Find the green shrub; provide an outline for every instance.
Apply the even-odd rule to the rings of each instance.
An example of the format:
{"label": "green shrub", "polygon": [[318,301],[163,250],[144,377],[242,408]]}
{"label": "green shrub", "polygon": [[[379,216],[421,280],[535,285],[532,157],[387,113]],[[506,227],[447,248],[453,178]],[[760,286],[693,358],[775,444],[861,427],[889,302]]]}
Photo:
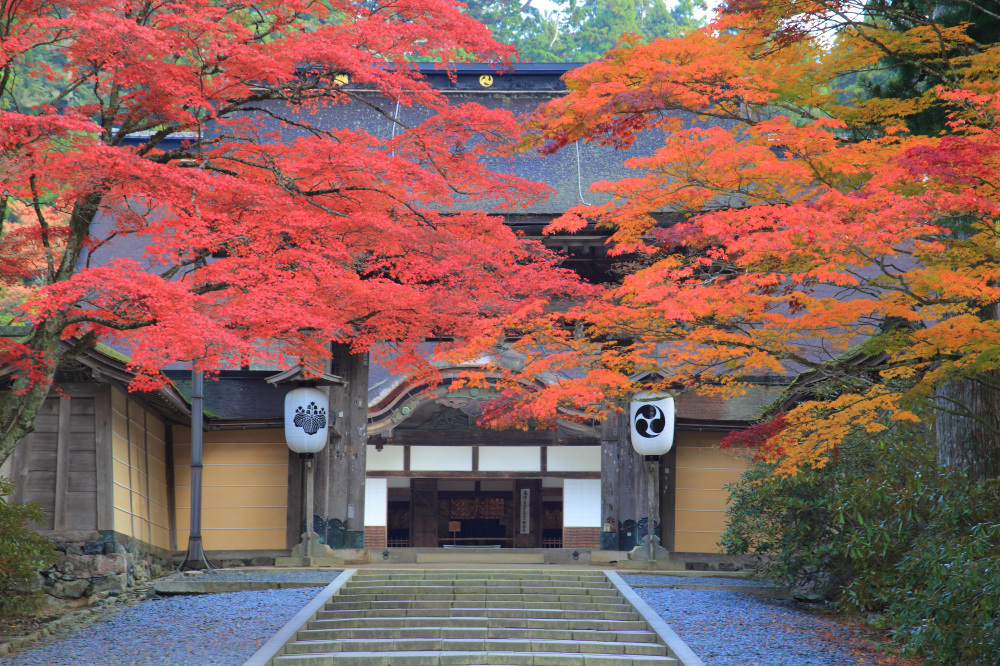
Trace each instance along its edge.
{"label": "green shrub", "polygon": [[15,614],[29,611],[36,607],[41,598],[41,592],[25,590],[25,585],[36,572],[47,568],[57,561],[57,554],[53,543],[27,526],[32,522],[39,523],[44,519],[42,507],[36,503],[9,503],[4,497],[14,492],[13,484],[7,479],[0,477],[0,614]]}
{"label": "green shrub", "polygon": [[862,432],[846,438],[831,462],[820,468],[803,467],[793,478],[773,475],[778,464],[752,460],[740,481],[727,487],[730,497],[728,526],[720,542],[729,553],[756,554],[760,572],[788,587],[810,590],[820,597],[837,598],[848,583],[855,582],[860,566],[865,572],[882,571],[903,555],[917,525],[908,517],[920,479],[937,474],[934,451],[926,432],[915,426],[898,426],[877,436]]}
{"label": "green shrub", "polygon": [[753,460],[739,482],[730,485],[729,524],[721,543],[729,553],[756,554],[761,573],[792,589],[839,601],[846,612],[877,613],[908,654],[924,657],[933,664],[997,664],[1000,646],[1000,481],[974,481],[941,472],[936,465],[933,441],[925,427],[897,425],[877,436],[861,432],[849,436],[830,463],[819,469],[806,468],[790,479],[772,475],[776,465]]}
{"label": "green shrub", "polygon": [[913,654],[922,656],[937,664],[978,664],[995,666],[1000,660],[1000,484],[996,480],[973,482],[960,477],[944,479],[938,487],[924,490],[923,494],[934,509],[923,515],[919,532],[893,568],[880,577],[872,603],[882,609],[896,638]]}

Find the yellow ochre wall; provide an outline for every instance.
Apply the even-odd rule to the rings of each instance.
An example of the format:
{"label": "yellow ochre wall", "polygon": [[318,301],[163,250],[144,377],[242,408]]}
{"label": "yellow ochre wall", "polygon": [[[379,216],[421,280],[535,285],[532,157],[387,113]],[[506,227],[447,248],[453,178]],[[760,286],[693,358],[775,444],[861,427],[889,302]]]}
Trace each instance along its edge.
{"label": "yellow ochre wall", "polygon": [[164,423],[119,389],[111,387],[112,421],[114,530],[163,549],[170,549],[170,527],[169,522],[165,427]]}
{"label": "yellow ochre wall", "polygon": [[745,460],[717,447],[723,434],[702,432],[678,432],[675,441],[676,451],[675,544],[674,549],[678,552],[699,552],[712,553],[722,551],[717,543],[725,527],[726,517],[727,493],[723,488],[725,484],[738,481],[741,473],[746,467]]}
{"label": "yellow ochre wall", "polygon": [[[288,451],[282,429],[253,429],[204,432],[202,502],[202,532],[204,549],[216,551],[286,549]],[[190,524],[191,462],[190,429],[175,425],[173,430],[176,522],[178,548],[186,548]]]}

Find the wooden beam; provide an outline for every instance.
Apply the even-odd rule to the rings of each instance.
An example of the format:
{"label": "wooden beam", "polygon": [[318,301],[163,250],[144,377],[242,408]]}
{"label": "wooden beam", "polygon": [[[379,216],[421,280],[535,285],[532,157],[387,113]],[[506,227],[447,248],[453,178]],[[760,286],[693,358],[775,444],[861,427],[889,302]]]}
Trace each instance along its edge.
{"label": "wooden beam", "polygon": [[75,384],[59,384],[59,393],[70,398],[81,397],[95,397],[100,393],[102,388],[107,385],[73,383]]}
{"label": "wooden beam", "polygon": [[71,431],[71,411],[70,398],[62,395],[59,399],[56,463],[55,490],[54,530],[67,529],[67,495],[69,484],[70,449]]}
{"label": "wooden beam", "polygon": [[[556,431],[521,431],[507,430],[503,431],[481,430],[459,431],[403,430],[397,429],[393,432],[392,445],[473,446],[546,446],[550,445],[571,446],[594,446],[599,444],[599,439],[580,436],[559,436]],[[367,443],[374,445],[382,442],[379,435],[373,435]]]}
{"label": "wooden beam", "polygon": [[[95,396],[95,440],[96,484],[97,494],[96,498],[97,530],[114,530],[113,493],[113,467],[111,409],[111,387],[104,384]],[[174,491],[171,478],[172,470],[168,465],[168,480],[170,480],[168,498],[172,501]],[[173,520],[173,510],[171,506],[171,520]]]}
{"label": "wooden beam", "polygon": [[[538,479],[541,473],[537,471],[518,472],[504,471],[368,471],[367,476],[371,478],[425,478],[448,479]],[[549,472],[544,475],[548,478],[579,479],[601,479],[601,472]]]}
{"label": "wooden beam", "polygon": [[165,444],[167,496],[168,522],[169,532],[169,547],[172,552],[177,550],[176,499],[176,494],[173,441],[173,424],[165,423]]}

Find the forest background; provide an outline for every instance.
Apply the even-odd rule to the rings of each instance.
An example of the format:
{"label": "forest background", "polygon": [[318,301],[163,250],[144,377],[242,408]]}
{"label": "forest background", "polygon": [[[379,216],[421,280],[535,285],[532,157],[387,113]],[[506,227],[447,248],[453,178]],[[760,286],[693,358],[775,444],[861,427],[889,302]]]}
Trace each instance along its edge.
{"label": "forest background", "polygon": [[468,14],[489,27],[497,41],[516,46],[521,62],[589,62],[599,59],[626,35],[640,35],[647,39],[677,37],[705,23],[706,13],[703,3],[693,0],[608,0],[600,2],[583,0],[468,0]]}

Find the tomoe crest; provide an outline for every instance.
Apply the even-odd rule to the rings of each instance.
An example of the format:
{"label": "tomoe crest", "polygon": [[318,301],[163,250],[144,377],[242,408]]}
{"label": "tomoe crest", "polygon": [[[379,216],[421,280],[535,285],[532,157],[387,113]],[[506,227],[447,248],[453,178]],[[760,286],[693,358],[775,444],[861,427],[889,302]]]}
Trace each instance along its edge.
{"label": "tomoe crest", "polygon": [[636,433],[645,438],[654,438],[662,434],[666,426],[666,418],[662,410],[657,406],[653,404],[645,404],[637,409],[635,414],[633,423]]}
{"label": "tomoe crest", "polygon": [[294,425],[303,429],[306,434],[314,435],[326,426],[327,421],[325,408],[318,407],[315,402],[310,402],[306,407],[301,406],[297,407],[295,413],[293,421]]}

